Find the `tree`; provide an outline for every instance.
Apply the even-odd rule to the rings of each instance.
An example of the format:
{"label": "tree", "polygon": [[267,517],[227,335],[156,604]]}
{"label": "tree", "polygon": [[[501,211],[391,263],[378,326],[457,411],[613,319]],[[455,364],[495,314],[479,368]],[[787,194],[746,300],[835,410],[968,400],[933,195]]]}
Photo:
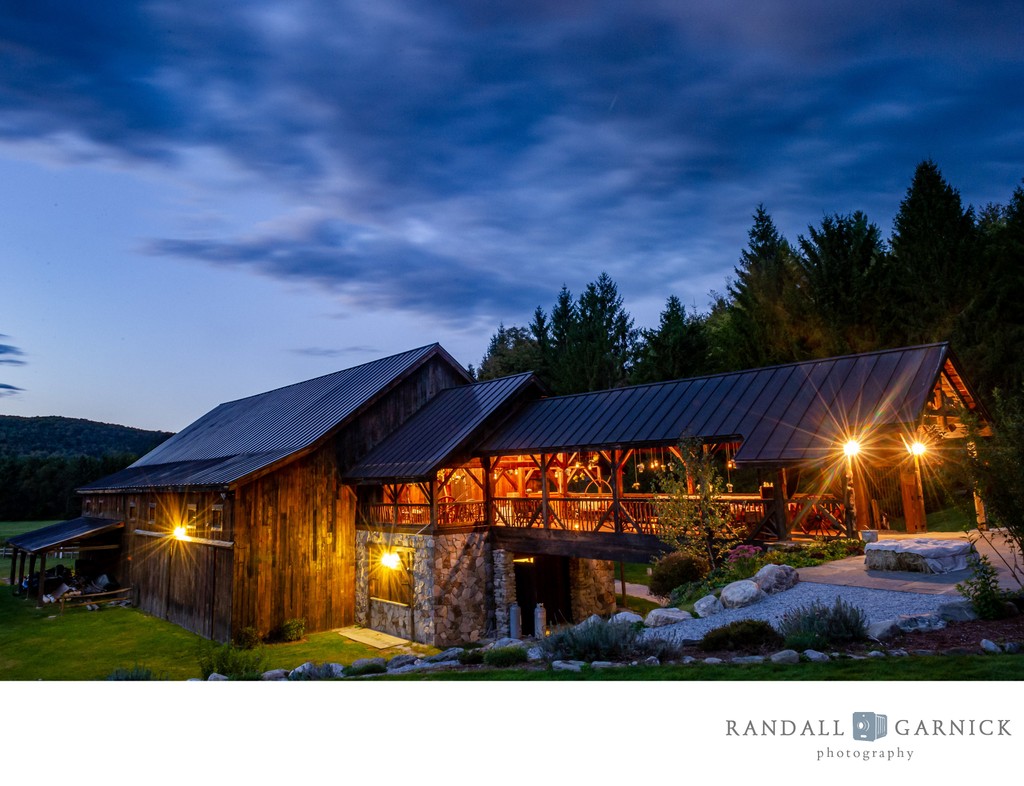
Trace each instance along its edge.
{"label": "tree", "polygon": [[764,205],[760,204],[755,211],[753,224],[748,233],[748,247],[741,253],[740,264],[735,270],[736,278],[728,287],[729,328],[726,344],[727,364],[732,368],[750,368],[803,359],[808,356],[808,339],[803,335],[801,315],[797,307],[798,268],[792,247],[779,232]]}
{"label": "tree", "polygon": [[976,290],[978,236],[972,209],[963,207],[959,192],[946,183],[934,161],[925,160],[917,166],[911,183],[895,217],[891,245],[893,260],[893,276],[883,291],[889,294],[885,302],[892,305],[882,321],[891,344],[909,344],[948,340],[960,315],[969,302],[971,293]]}
{"label": "tree", "polygon": [[819,336],[811,350],[811,356],[821,357],[874,350],[879,346],[877,326],[880,300],[888,296],[879,285],[888,279],[888,257],[877,226],[869,221],[863,212],[857,211],[852,214],[825,216],[818,228],[808,226],[808,235],[798,237],[800,255],[797,260],[802,279],[799,285],[803,296],[798,308],[801,318],[813,323]]}
{"label": "tree", "polygon": [[[740,541],[730,527],[727,509],[721,503],[723,485],[711,452],[704,451],[702,444],[696,440],[685,440],[680,445],[681,461],[677,458],[667,466],[659,479],[660,496],[655,501],[658,515],[660,539],[676,550],[702,560],[713,570],[722,565],[726,552]],[[696,493],[692,495],[688,491],[692,484]]]}
{"label": "tree", "polygon": [[498,378],[537,369],[539,358],[537,343],[528,329],[516,326],[506,327],[500,323],[498,331],[492,336],[487,351],[476,372],[476,378],[481,381]]}
{"label": "tree", "polygon": [[709,372],[709,339],[705,326],[705,318],[697,314],[695,309],[688,313],[676,296],[672,295],[667,300],[665,309],[661,312],[658,328],[654,330],[644,329],[640,331],[641,338],[638,345],[637,358],[630,381],[638,384],[698,376]]}

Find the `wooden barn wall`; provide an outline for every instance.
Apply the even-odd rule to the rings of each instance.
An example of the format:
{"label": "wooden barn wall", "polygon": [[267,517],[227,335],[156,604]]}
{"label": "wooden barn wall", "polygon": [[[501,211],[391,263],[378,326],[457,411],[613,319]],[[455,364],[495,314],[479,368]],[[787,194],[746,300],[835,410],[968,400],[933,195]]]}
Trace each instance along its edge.
{"label": "wooden barn wall", "polygon": [[304,618],[307,631],[317,631],[353,624],[354,615],[355,558],[354,553],[355,500],[352,491],[340,484],[333,448],[329,446],[238,489],[236,511],[235,588],[233,600],[233,623],[236,631],[249,626],[266,635],[289,619]]}
{"label": "wooden barn wall", "polygon": [[[163,492],[90,494],[83,499],[83,514],[123,518],[126,534],[117,580],[124,586],[133,586],[136,605],[144,611],[209,638],[226,642],[231,636],[231,593],[233,577],[233,548],[138,534],[136,530],[171,535],[177,526],[195,522],[197,536],[227,542],[233,539],[233,494],[204,491],[200,492]],[[218,532],[210,529],[216,507],[221,528]],[[190,508],[194,504],[196,514],[192,518]]]}
{"label": "wooden barn wall", "polygon": [[292,618],[303,618],[310,632],[355,624],[355,522],[356,500],[354,489],[341,483],[340,478],[346,468],[359,460],[443,389],[465,382],[449,365],[435,358],[409,376],[318,450],[238,489],[235,508],[235,566],[233,608],[233,629],[252,627],[264,635]]}

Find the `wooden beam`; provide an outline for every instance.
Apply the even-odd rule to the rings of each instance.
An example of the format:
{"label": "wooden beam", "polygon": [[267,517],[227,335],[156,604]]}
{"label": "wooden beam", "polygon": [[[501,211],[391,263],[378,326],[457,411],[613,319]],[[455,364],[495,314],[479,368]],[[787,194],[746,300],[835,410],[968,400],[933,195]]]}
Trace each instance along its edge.
{"label": "wooden beam", "polygon": [[11,563],[9,583],[13,590],[15,587],[16,569],[18,560],[19,550],[11,546]]}
{"label": "wooden beam", "polygon": [[496,527],[491,529],[492,544],[496,547],[527,554],[538,554],[607,560],[618,562],[649,562],[651,558],[669,551],[668,546],[652,535],[576,532],[572,531]]}
{"label": "wooden beam", "polygon": [[549,483],[548,482],[548,462],[550,457],[542,453],[540,457],[542,500],[541,513],[543,525],[545,529],[550,529]]}
{"label": "wooden beam", "polygon": [[45,592],[46,553],[44,550],[40,557],[39,581],[37,591],[37,609],[43,605],[43,599]]}

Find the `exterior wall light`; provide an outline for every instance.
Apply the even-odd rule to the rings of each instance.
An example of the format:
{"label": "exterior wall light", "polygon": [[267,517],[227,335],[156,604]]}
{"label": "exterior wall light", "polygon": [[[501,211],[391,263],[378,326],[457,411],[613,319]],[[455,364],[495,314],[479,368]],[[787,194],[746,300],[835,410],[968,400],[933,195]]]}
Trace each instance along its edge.
{"label": "exterior wall light", "polygon": [[173,537],[177,539],[182,541],[189,540],[186,529],[183,525],[179,525],[174,528],[173,533]]}
{"label": "exterior wall light", "polygon": [[401,562],[399,555],[395,552],[385,552],[381,554],[380,561],[383,566],[392,570],[396,570],[399,569]]}
{"label": "exterior wall light", "polygon": [[920,441],[916,441],[908,446],[908,449],[911,454],[915,456],[920,456],[926,453],[927,449],[926,445]]}
{"label": "exterior wall light", "polygon": [[843,449],[846,456],[852,458],[859,454],[861,447],[859,442],[854,439],[849,439],[844,445]]}

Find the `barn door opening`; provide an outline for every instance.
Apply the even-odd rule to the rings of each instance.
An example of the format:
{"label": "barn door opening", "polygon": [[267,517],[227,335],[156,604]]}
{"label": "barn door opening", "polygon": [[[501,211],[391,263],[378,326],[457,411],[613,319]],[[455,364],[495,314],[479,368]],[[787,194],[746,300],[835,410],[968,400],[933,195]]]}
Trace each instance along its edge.
{"label": "barn door opening", "polygon": [[543,635],[543,631],[535,631],[534,620],[536,605],[543,602],[549,627],[572,623],[569,557],[542,555],[517,555],[513,561],[516,583],[516,598],[521,611],[523,635]]}

